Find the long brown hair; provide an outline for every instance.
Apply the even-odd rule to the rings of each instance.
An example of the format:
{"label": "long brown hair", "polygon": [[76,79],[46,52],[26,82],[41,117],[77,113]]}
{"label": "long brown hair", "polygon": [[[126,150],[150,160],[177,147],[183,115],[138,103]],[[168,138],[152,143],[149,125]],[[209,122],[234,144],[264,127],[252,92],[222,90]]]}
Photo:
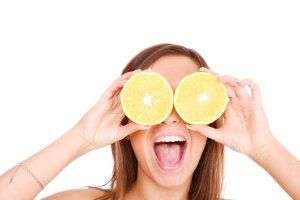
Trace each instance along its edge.
{"label": "long brown hair", "polygon": [[[188,196],[189,200],[219,200],[221,197],[223,173],[224,146],[210,139],[208,139],[200,160],[193,174]],[[110,183],[110,189],[104,189],[95,187],[106,192],[102,196],[96,199],[97,200],[111,199],[116,200],[123,199],[125,195],[129,190],[137,178],[138,163],[135,155],[129,140],[124,139],[111,144],[113,158],[114,160],[113,174],[109,182]],[[191,58],[201,67],[209,68],[207,64],[200,54],[194,50],[180,45],[166,43],[162,43],[147,48],[143,50],[130,60],[126,67],[122,70],[122,74],[138,69],[146,69],[154,62],[161,57],[167,55],[183,55]],[[125,115],[120,124],[124,125],[128,123],[128,119]],[[217,128],[217,120],[209,125]]]}

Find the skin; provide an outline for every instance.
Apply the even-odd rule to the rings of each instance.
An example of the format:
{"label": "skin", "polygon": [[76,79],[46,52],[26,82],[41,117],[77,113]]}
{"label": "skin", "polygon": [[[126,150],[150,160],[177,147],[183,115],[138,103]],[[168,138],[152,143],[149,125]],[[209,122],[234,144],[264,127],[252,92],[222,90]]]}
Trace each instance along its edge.
{"label": "skin", "polygon": [[[154,199],[186,199],[190,184],[193,172],[197,166],[206,143],[207,138],[203,135],[189,129],[185,126],[186,124],[179,116],[174,108],[168,118],[161,124],[151,127],[150,129],[137,132],[130,135],[130,140],[134,151],[138,161],[138,178],[136,183],[127,196],[127,199],[134,199],[138,196],[150,196]],[[187,140],[186,158],[187,158],[183,164],[184,168],[178,173],[163,173],[152,160],[154,156],[152,152],[153,147],[151,142],[153,137],[164,128],[179,130],[186,133],[189,136]],[[197,64],[187,57],[181,56],[166,56],[159,59],[150,66],[151,70],[159,73],[165,77],[170,84],[174,92],[180,80],[184,77],[199,70]]]}
{"label": "skin", "polygon": [[[202,125],[186,126],[174,110],[165,122],[157,126],[148,127],[136,124],[132,122],[122,128],[120,121],[124,115],[118,99],[119,92],[124,84],[135,72],[129,72],[114,80],[111,84],[103,93],[95,105],[90,108],[76,124],[48,146],[25,160],[26,165],[45,186],[62,170],[71,162],[77,158],[91,151],[111,144],[128,136],[131,142],[138,161],[138,180],[130,192],[126,194],[126,199],[138,199],[142,196],[146,199],[186,199],[192,173],[200,158],[208,137],[229,147],[236,151],[246,155],[268,172],[293,199],[300,199],[300,162],[280,144],[272,134],[262,104],[259,86],[253,81],[249,79],[241,80],[228,75],[217,75],[219,80],[226,85],[231,100],[224,114],[224,122],[217,129]],[[190,155],[181,172],[177,177],[167,177],[154,165],[149,153],[149,142],[154,134],[164,127],[171,127],[185,131],[190,131],[189,146]],[[41,187],[21,166],[18,170],[15,166],[0,176],[0,199],[33,199],[41,191]],[[190,58],[183,56],[164,56],[151,65],[152,70],[160,73],[167,78],[173,89],[175,89],[180,79],[189,74],[198,70],[197,66]],[[91,199],[101,195],[101,192],[91,189],[76,189],[59,192],[44,199],[72,199],[76,198]],[[247,93],[246,87],[250,88],[251,94]],[[12,176],[13,180],[9,183]]]}

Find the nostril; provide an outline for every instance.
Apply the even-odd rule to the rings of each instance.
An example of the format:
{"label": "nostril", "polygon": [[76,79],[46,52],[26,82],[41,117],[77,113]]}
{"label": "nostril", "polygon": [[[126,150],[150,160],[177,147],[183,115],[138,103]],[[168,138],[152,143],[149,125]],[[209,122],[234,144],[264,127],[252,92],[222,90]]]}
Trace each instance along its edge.
{"label": "nostril", "polygon": [[[177,123],[177,120],[173,120],[168,123],[172,124]],[[163,121],[162,124],[169,124],[165,121]]]}

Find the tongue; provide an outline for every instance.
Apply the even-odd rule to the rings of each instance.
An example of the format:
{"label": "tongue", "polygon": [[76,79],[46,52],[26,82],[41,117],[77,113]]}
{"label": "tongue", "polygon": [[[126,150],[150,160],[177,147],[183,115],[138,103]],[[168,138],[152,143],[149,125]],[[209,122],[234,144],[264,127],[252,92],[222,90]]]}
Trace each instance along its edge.
{"label": "tongue", "polygon": [[158,159],[163,166],[164,167],[170,167],[175,166],[178,161],[180,160],[181,156],[181,145],[177,143],[158,143],[160,144],[155,144],[155,152],[157,156]]}

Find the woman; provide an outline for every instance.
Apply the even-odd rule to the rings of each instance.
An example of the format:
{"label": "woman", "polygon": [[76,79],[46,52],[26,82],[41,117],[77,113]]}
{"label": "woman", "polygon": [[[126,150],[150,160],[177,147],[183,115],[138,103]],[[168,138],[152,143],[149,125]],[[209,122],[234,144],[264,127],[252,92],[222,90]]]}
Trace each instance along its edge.
{"label": "woman", "polygon": [[[300,165],[298,160],[292,155],[274,138],[269,127],[268,122],[263,110],[259,87],[256,83],[248,79],[240,80],[231,76],[216,75],[227,86],[230,101],[223,116],[210,125],[186,125],[174,109],[168,118],[161,124],[149,127],[133,123],[124,116],[118,97],[120,91],[125,82],[139,69],[155,71],[163,75],[174,89],[183,77],[200,69],[212,73],[203,58],[193,50],[176,44],[160,44],[145,49],[130,61],[117,79],[106,90],[96,104],[69,130],[46,148],[12,168],[0,177],[0,199],[32,199],[65,167],[76,158],[98,148],[111,144],[114,161],[113,175],[111,179],[111,189],[104,189],[93,187],[63,191],[44,198],[49,200],[58,199],[121,199],[131,200],[138,199],[189,199],[216,200],[221,198],[223,170],[223,157],[224,145],[248,156],[268,172],[293,199],[300,199]],[[185,143],[185,152],[179,165],[171,167],[167,159],[178,159],[179,150],[162,147],[160,154],[166,151],[172,151],[173,158],[165,154],[164,164],[159,166],[154,149],[155,139],[169,134],[184,137]],[[246,87],[250,87],[252,93],[248,93]]]}

